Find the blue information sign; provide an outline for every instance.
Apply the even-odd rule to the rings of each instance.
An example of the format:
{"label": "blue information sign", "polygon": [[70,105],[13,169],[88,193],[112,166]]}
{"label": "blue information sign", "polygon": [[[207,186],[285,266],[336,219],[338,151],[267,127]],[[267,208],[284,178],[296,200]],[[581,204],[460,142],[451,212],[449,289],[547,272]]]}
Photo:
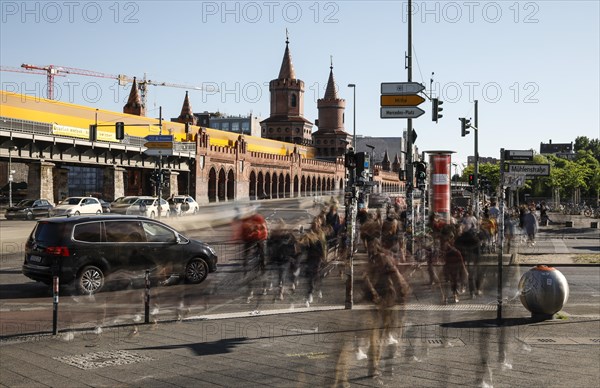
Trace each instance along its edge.
{"label": "blue information sign", "polygon": [[173,142],[173,135],[148,135],[144,138],[149,142]]}

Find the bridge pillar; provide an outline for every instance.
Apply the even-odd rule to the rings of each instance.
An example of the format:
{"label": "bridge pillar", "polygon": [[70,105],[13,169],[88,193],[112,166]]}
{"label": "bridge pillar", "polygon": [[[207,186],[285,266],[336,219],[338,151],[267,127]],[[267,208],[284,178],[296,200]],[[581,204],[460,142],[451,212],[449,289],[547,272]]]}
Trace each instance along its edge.
{"label": "bridge pillar", "polygon": [[111,201],[118,197],[125,196],[125,169],[121,167],[115,166],[109,166],[103,169],[104,185],[102,195],[104,200]]}
{"label": "bridge pillar", "polygon": [[54,181],[53,172],[55,165],[54,163],[43,161],[34,161],[29,164],[28,181],[28,197],[33,198],[45,198],[52,202],[56,202],[54,192]]}

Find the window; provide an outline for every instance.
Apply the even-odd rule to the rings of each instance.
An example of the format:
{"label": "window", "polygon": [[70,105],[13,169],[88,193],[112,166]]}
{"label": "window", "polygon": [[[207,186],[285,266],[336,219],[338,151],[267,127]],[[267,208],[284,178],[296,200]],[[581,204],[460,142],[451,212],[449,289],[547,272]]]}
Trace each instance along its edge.
{"label": "window", "polygon": [[73,239],[86,242],[101,242],[101,222],[93,222],[91,223],[87,223],[76,225],[74,229],[73,235]]}
{"label": "window", "polygon": [[242,133],[247,134],[251,133],[250,132],[250,123],[247,121],[245,121],[241,123]]}
{"label": "window", "polygon": [[105,222],[106,232],[106,242],[146,242],[145,234],[140,221],[109,221]]}
{"label": "window", "polygon": [[153,223],[147,222],[143,222],[143,228],[146,234],[148,242],[173,242],[177,241],[176,237],[173,231],[161,225]]}
{"label": "window", "polygon": [[234,132],[238,133],[239,131],[239,124],[241,123],[237,122],[232,122],[231,125],[231,131]]}
{"label": "window", "polygon": [[297,98],[296,94],[292,94],[291,97],[291,107],[296,107],[297,105]]}

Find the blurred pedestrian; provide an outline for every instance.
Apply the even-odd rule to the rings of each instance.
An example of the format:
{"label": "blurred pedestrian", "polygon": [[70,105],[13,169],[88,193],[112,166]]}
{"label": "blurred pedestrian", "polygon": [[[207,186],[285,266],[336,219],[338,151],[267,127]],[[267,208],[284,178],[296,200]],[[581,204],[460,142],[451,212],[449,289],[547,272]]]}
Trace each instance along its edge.
{"label": "blurred pedestrian", "polygon": [[[375,377],[380,375],[380,361],[384,345],[398,345],[398,340],[393,337],[393,328],[402,326],[402,317],[398,318],[393,308],[399,303],[405,303],[410,292],[410,286],[398,269],[393,259],[385,250],[381,249],[379,241],[375,239],[371,246],[372,254],[369,261],[369,267],[363,279],[364,283],[365,296],[376,306],[373,312],[373,326],[370,339],[370,345],[368,354],[369,364],[369,376]],[[392,355],[396,352],[392,351]]]}
{"label": "blurred pedestrian", "polygon": [[292,231],[288,230],[283,220],[278,220],[267,241],[267,247],[270,265],[276,275],[277,283],[279,290],[278,298],[283,301],[284,297],[285,288],[288,277],[288,274],[292,266],[292,262],[295,261],[297,254],[296,243],[296,239]]}
{"label": "blurred pedestrian", "polygon": [[535,213],[535,207],[531,206],[528,211],[525,215],[523,221],[523,227],[527,236],[527,241],[528,245],[532,245],[532,246],[536,244],[536,236],[538,229],[538,222],[537,217]]}
{"label": "blurred pedestrian", "polygon": [[237,221],[237,225],[234,226],[235,234],[235,238],[243,241],[243,265],[244,281],[249,291],[247,302],[249,303],[254,295],[254,287],[261,279],[263,282],[263,294],[266,294],[265,273],[266,275],[266,260],[265,243],[268,237],[268,229],[266,221],[262,215],[255,213]]}
{"label": "blurred pedestrian", "polygon": [[301,249],[306,255],[304,272],[308,283],[307,288],[306,306],[309,307],[313,301],[315,292],[318,292],[318,297],[322,299],[321,280],[321,270],[324,263],[327,249],[327,244],[325,235],[323,231],[320,217],[315,217],[311,225],[311,229],[300,238],[299,243]]}
{"label": "blurred pedestrian", "polygon": [[462,281],[468,279],[468,273],[461,252],[454,246],[455,238],[453,229],[451,227],[447,227],[442,231],[441,238],[441,252],[445,262],[444,267],[444,274],[447,282],[449,282],[451,294],[455,303],[459,302],[458,296]]}

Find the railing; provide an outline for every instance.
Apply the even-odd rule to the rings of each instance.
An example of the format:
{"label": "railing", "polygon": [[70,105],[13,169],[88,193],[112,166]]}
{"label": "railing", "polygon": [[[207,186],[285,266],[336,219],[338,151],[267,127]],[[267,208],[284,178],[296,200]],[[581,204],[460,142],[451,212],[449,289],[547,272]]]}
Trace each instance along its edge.
{"label": "railing", "polygon": [[[63,138],[82,139],[81,137],[65,135],[57,135],[53,133],[53,125],[51,124],[0,116],[0,130],[5,130],[22,133],[42,135],[53,136]],[[143,147],[147,140],[143,137],[136,136],[132,136],[125,134],[125,138],[117,143],[120,144],[138,147]],[[188,152],[195,154],[195,142],[175,142],[173,148],[174,151],[183,152]],[[115,142],[111,142],[100,140],[95,142],[116,144]]]}

